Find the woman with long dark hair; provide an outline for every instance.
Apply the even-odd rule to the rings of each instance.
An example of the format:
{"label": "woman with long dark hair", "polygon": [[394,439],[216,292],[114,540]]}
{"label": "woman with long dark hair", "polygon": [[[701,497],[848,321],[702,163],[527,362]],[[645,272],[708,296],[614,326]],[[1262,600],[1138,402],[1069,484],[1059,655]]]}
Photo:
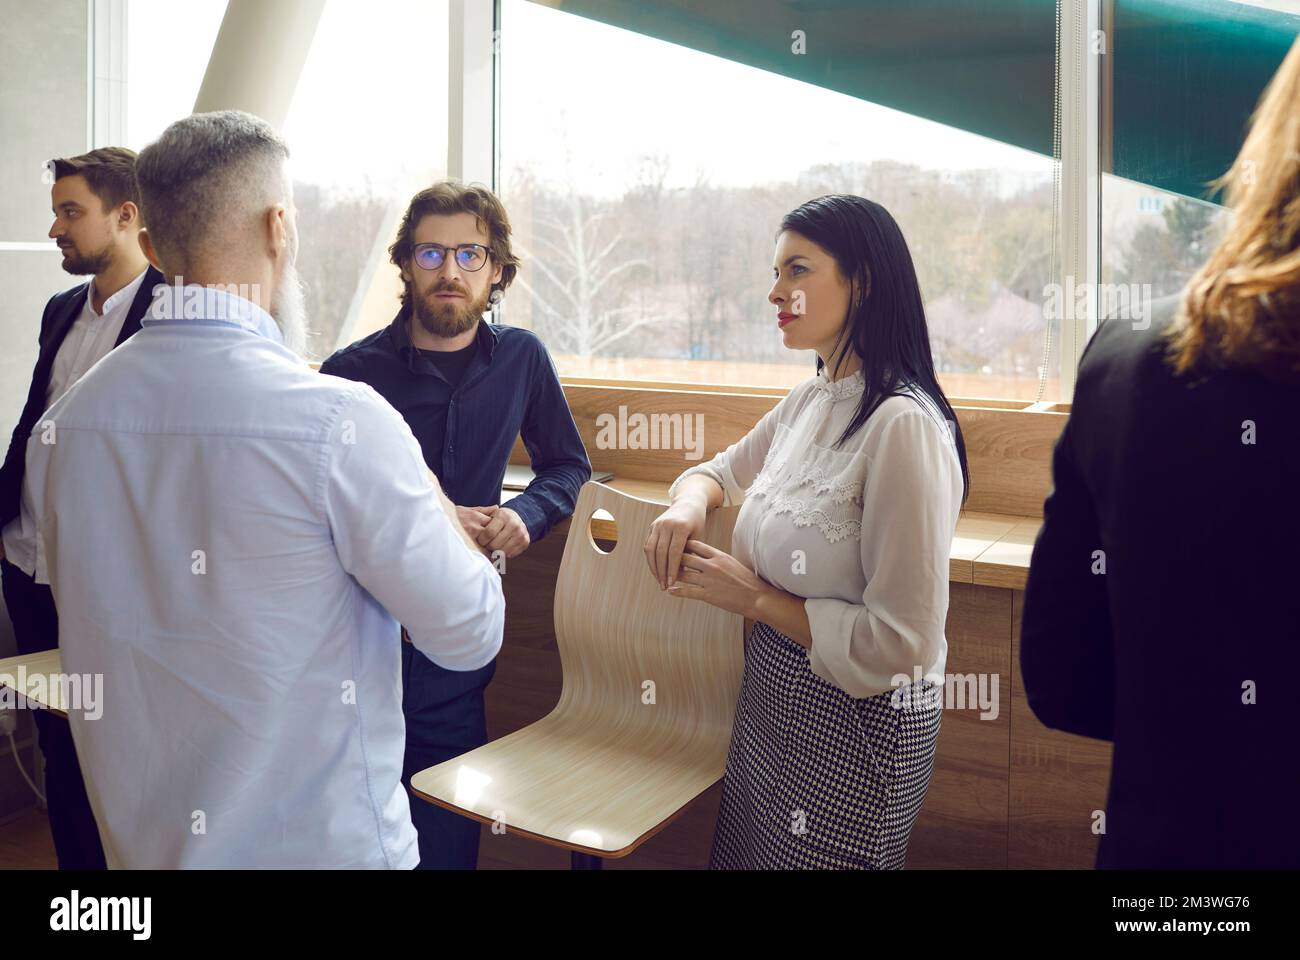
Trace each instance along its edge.
{"label": "woman with long dark hair", "polygon": [[[674,596],[702,600],[757,621],[746,642],[744,671],[711,858],[712,868],[899,868],[933,770],[945,669],[949,554],[955,525],[968,485],[965,447],[956,418],[936,379],[920,292],[911,257],[898,225],[882,206],[859,196],[835,195],[812,199],[784,217],[777,236],[771,301],[786,348],[817,352],[817,374],[797,386],[738,443],[680,475],[670,489],[671,506],[652,525],[644,548],[652,574]],[[708,509],[743,502],[733,534],[734,557],[699,541]]]}

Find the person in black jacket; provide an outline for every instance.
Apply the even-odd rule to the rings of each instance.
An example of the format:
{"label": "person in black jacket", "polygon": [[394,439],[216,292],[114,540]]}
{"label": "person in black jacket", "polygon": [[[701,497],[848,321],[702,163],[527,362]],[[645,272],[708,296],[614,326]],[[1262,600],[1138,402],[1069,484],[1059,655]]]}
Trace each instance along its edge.
{"label": "person in black jacket", "polygon": [[[138,331],[156,285],[164,282],[160,272],[149,266],[137,239],[142,226],[134,174],[135,152],[111,146],[72,158],[51,161],[54,222],[49,232],[62,251],[64,269],[74,275],[94,275],[90,281],[55,295],[46,304],[39,330],[39,350],[27,398],[0,471],[0,569],[4,599],[20,655],[51,649],[58,645],[58,621],[34,520],[24,502],[25,454],[28,440],[45,410],[102,357]],[[60,869],[104,869],[105,859],[66,720],[38,710],[34,715],[45,765],[47,808]],[[87,478],[87,496],[93,496],[93,478]]]}
{"label": "person in black jacket", "polygon": [[1111,318],[1101,325],[1080,359],[1071,415],[1054,450],[1053,479],[1029,572],[1022,625],[1021,668],[1030,707],[1048,727],[1115,743],[1098,868],[1300,868],[1300,774],[1294,761],[1298,729],[1289,682],[1300,673],[1300,647],[1294,600],[1300,563],[1300,200],[1297,153],[1300,148],[1300,41],[1296,42],[1265,94],[1241,152],[1222,183],[1235,216],[1226,238],[1179,296],[1155,303],[1148,322]]}

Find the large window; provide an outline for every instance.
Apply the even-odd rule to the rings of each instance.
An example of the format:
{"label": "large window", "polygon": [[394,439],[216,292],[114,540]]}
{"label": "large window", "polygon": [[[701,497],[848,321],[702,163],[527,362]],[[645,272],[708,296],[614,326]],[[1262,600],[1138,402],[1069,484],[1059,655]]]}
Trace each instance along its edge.
{"label": "large window", "polygon": [[[504,306],[505,321],[537,330],[567,375],[789,387],[810,374],[814,355],[784,350],[768,295],[775,235],[782,214],[808,199],[831,192],[858,193],[884,204],[901,224],[916,263],[941,380],[952,395],[1033,399],[1038,393],[1046,330],[1040,296],[1049,278],[1054,170],[1051,157],[782,75],[520,0],[503,0],[501,30],[501,191],[512,217],[524,263]],[[1044,397],[1056,397],[1059,357],[1050,358]]]}
{"label": "large window", "polygon": [[389,323],[398,308],[399,280],[386,261],[398,217],[413,193],[445,173],[447,145],[447,0],[389,0],[379,5],[333,1],[326,4],[284,128],[290,148],[301,243],[298,268],[308,288],[309,353],[321,360],[336,348]]}
{"label": "large window", "polygon": [[[325,6],[282,131],[290,147],[301,244],[298,267],[307,287],[310,356],[320,360],[341,344],[387,324],[397,307],[397,283],[384,254],[398,215],[411,194],[445,172],[447,115],[447,0],[388,0],[379,6],[331,0]],[[138,150],[193,108],[226,7],[226,0],[129,0],[127,123],[128,144]]]}
{"label": "large window", "polygon": [[1106,9],[1107,58],[1101,81],[1106,92],[1099,115],[1103,165],[1101,181],[1101,280],[1111,288],[1128,288],[1145,303],[1178,293],[1222,237],[1230,218],[1212,184],[1234,160],[1257,100],[1300,29],[1300,16],[1277,9],[1278,4],[1211,0],[1114,0]]}
{"label": "large window", "polygon": [[196,101],[227,5],[227,0],[187,0],[183,5],[170,0],[128,0],[127,12],[125,119],[126,145],[138,151],[155,139],[174,121],[190,114]]}
{"label": "large window", "polygon": [[[1294,38],[1300,18],[1262,0],[1068,0],[1065,14],[1101,17],[1095,136],[1085,149],[1097,189],[1084,210],[1062,201],[1080,174],[1053,159],[1058,22],[1054,0],[858,0],[851,4],[793,4],[780,0],[727,4],[693,0],[480,0],[464,48],[480,57],[490,44],[498,54],[496,91],[465,109],[495,115],[496,187],[509,208],[524,263],[499,317],[540,333],[567,376],[785,387],[809,375],[814,357],[784,350],[767,300],[775,232],[783,213],[824,192],[855,192],[883,203],[899,221],[915,260],[940,378],[953,396],[1067,400],[1081,329],[1063,331],[1050,303],[1065,270],[1060,237],[1088,228],[1089,279],[1140,287],[1144,300],[1178,292],[1229,222],[1206,188],[1233,160],[1252,107]],[[385,251],[409,195],[447,171],[448,123],[463,124],[466,139],[490,127],[448,112],[449,4],[444,0],[391,0],[376,6],[328,0],[283,131],[291,146],[303,246],[298,266],[308,284],[312,352],[319,357],[390,322],[399,286]],[[129,144],[139,147],[192,107],[226,0],[194,0],[184,8],[158,0],[131,0],[126,120]],[[1078,87],[1058,115],[1078,131]],[[500,33],[488,38],[483,13],[496,3]]]}
{"label": "large window", "polygon": [[1102,281],[1112,289],[1118,287],[1130,290],[1139,298],[1144,310],[1155,300],[1178,293],[1217,244],[1228,224],[1229,214],[1224,208],[1204,200],[1190,198],[1106,174],[1103,178],[1102,243]]}

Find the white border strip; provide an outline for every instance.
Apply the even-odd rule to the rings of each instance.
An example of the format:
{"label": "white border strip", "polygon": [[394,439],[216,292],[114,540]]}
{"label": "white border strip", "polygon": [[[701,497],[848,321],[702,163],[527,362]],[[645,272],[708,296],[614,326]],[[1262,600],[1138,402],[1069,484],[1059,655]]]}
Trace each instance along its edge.
{"label": "white border strip", "polygon": [[0,252],[50,252],[59,251],[55,241],[24,242],[0,242]]}

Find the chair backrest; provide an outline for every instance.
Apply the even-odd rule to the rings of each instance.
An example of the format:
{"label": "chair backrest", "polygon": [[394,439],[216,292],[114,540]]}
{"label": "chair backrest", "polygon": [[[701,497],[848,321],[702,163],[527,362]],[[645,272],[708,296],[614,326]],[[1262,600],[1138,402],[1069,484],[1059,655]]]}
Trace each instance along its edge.
{"label": "chair backrest", "polygon": [[[593,724],[627,730],[643,727],[658,738],[730,737],[743,664],[743,618],[700,601],[683,599],[660,590],[642,552],[650,524],[665,510],[665,505],[630,496],[603,484],[588,481],[580,493],[561,562],[554,603],[555,631],[563,668],[563,690],[555,713],[589,716]],[[702,539],[729,553],[737,507],[712,510]],[[609,554],[599,549],[591,536],[591,515],[600,508],[612,515],[617,528],[617,544]]]}

